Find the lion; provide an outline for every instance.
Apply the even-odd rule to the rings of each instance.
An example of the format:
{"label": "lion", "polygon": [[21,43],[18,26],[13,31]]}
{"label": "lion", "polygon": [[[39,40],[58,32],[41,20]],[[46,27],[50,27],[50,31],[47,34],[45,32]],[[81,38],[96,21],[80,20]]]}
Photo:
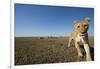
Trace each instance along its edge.
{"label": "lion", "polygon": [[74,27],[73,31],[70,35],[69,38],[68,47],[72,46],[70,45],[72,40],[74,40],[75,46],[77,50],[79,58],[80,57],[84,56],[83,55],[80,49],[80,43],[82,43],[84,47],[86,54],[86,59],[87,61],[91,61],[92,59],[90,54],[90,50],[88,38],[88,31],[89,27],[90,19],[91,18],[87,17],[82,21],[76,20],[74,22]]}

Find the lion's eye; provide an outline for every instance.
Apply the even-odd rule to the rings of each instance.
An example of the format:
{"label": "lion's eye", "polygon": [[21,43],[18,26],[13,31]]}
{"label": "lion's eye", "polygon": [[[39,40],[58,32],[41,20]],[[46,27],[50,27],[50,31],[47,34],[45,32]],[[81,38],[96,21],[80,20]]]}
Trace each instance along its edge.
{"label": "lion's eye", "polygon": [[87,28],[87,25],[84,25],[84,28]]}
{"label": "lion's eye", "polygon": [[80,26],[77,26],[77,28],[80,28]]}

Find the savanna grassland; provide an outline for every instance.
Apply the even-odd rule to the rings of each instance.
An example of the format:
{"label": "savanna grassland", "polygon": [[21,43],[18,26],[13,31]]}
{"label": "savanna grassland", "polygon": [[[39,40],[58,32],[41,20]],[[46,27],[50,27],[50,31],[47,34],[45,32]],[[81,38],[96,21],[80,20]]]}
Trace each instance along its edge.
{"label": "savanna grassland", "polygon": [[[72,43],[71,47],[68,48],[67,45],[68,41],[68,37],[15,37],[15,65],[21,65],[34,64],[38,64],[53,63],[57,63],[72,62],[76,62],[83,61],[87,60],[85,59],[86,55],[85,57],[85,52],[82,45],[81,49],[82,51],[82,52],[84,55],[84,57],[80,58],[77,56],[77,51],[73,43]],[[94,61],[94,39],[93,37],[89,37],[89,41],[91,48],[90,47],[91,51],[91,55]]]}

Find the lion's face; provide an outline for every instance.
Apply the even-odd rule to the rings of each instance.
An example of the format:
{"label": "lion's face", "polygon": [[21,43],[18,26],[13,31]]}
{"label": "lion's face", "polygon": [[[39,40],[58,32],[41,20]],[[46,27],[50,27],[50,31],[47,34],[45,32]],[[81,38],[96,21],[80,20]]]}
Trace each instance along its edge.
{"label": "lion's face", "polygon": [[85,20],[83,21],[75,21],[74,28],[77,32],[82,33],[82,34],[87,32],[88,31],[90,19],[89,18],[85,18]]}
{"label": "lion's face", "polygon": [[78,24],[75,26],[75,28],[79,33],[84,33],[88,31],[89,25],[87,23],[81,22],[80,23],[76,23]]}

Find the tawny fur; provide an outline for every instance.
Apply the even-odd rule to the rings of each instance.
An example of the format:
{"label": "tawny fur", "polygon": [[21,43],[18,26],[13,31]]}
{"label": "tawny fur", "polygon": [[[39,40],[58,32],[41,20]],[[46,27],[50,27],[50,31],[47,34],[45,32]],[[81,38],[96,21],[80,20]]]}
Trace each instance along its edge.
{"label": "tawny fur", "polygon": [[87,32],[89,28],[90,19],[91,18],[87,17],[82,21],[76,20],[74,22],[74,27],[73,31],[70,35],[68,45],[68,47],[70,47],[71,41],[74,40],[75,44],[75,46],[78,52],[78,56],[80,57],[84,56],[83,55],[80,49],[80,41],[83,45],[86,53],[86,59],[87,61],[91,61],[92,60],[90,55],[90,51],[88,39],[88,33]]}

